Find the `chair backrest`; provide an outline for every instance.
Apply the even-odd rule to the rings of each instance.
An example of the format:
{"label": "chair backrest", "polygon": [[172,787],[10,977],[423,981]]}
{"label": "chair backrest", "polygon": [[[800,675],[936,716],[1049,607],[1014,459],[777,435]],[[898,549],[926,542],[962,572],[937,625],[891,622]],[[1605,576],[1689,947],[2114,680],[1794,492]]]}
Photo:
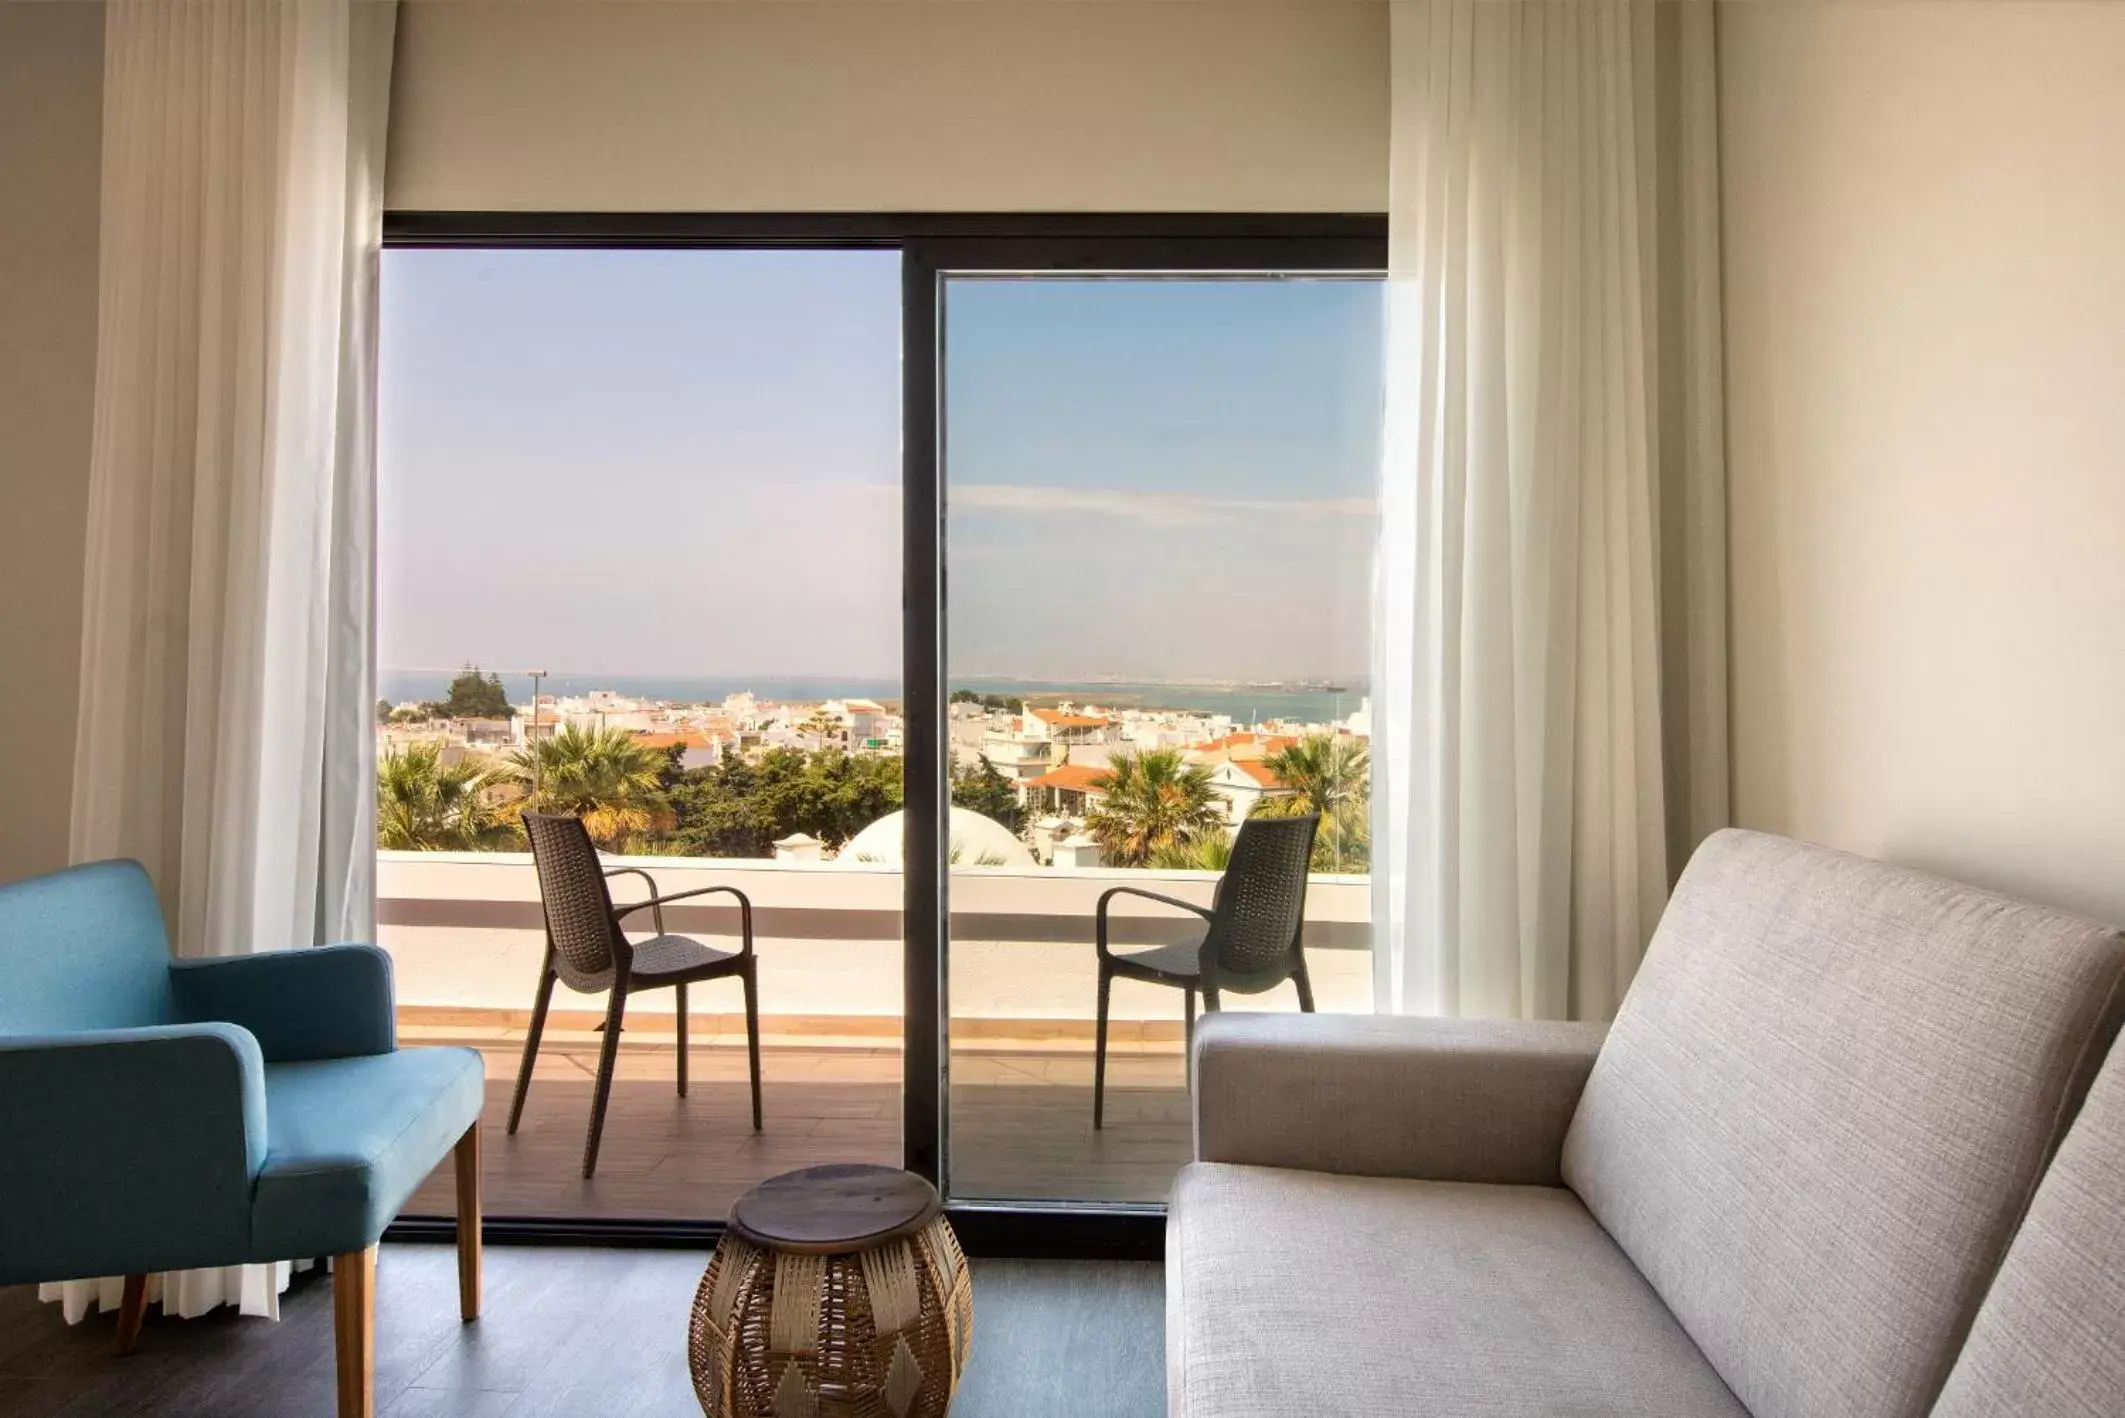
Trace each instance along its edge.
{"label": "chair backrest", "polygon": [[1982,1305],[1931,1418],[1982,1418],[2003,1414],[2113,1414],[2125,1409],[2125,1047],[2115,1047],[2046,1173]]}
{"label": "chair backrest", "polygon": [[609,889],[596,849],[580,819],[572,816],[525,812],[523,818],[531,848],[556,969],[563,981],[577,989],[594,990],[604,987],[614,966],[615,928]]}
{"label": "chair backrest", "polygon": [[159,901],[145,870],[135,861],[107,861],[78,866],[0,887],[0,1035],[42,1034],[160,1024],[174,1019],[169,980],[169,950]]}
{"label": "chair backrest", "polygon": [[1931,1404],[2045,1164],[2117,1030],[2125,982],[2125,942],[2114,929],[1936,878],[1765,834],[1727,831],[1708,839],[1685,871],[1589,1078],[1565,1142],[1562,1176],[1632,1261],[1748,1410],[1759,1417],[1917,1418]]}
{"label": "chair backrest", "polygon": [[1249,817],[1242,822],[1233,844],[1230,860],[1216,891],[1209,937],[1215,941],[1218,970],[1224,976],[1255,977],[1288,975],[1294,965],[1302,922],[1312,847],[1319,820],[1315,814],[1280,818]]}

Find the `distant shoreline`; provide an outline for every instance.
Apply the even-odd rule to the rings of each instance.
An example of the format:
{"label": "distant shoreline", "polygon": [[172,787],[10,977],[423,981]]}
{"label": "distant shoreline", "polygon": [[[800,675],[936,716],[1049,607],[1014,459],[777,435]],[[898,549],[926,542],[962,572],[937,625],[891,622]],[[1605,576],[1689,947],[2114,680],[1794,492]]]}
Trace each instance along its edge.
{"label": "distant shoreline", "polygon": [[[1221,714],[1245,724],[1275,719],[1314,724],[1344,719],[1359,708],[1367,692],[1362,678],[1340,679],[1340,689],[1252,686],[1210,682],[1084,681],[972,678],[952,681],[951,688],[1045,703],[1066,699],[1109,707]],[[677,703],[719,704],[732,693],[750,692],[763,701],[801,703],[862,697],[896,705],[904,698],[898,678],[640,675],[617,675],[557,671],[541,679],[541,694],[578,697],[602,689],[630,697]],[[394,703],[443,699],[455,670],[380,670],[377,694]],[[532,685],[526,674],[499,674],[511,703],[529,703]]]}

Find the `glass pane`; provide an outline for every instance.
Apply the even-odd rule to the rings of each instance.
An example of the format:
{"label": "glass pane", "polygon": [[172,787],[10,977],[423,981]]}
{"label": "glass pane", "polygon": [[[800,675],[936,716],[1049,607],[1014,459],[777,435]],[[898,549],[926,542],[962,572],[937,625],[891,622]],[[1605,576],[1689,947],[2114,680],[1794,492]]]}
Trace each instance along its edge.
{"label": "glass pane", "polygon": [[[900,267],[893,252],[391,250],[384,259],[380,454],[379,936],[394,957],[403,1041],[477,1046],[487,1057],[485,1204],[493,1215],[721,1218],[739,1192],[767,1175],[824,1161],[899,1161],[900,885],[897,864],[838,850],[865,830],[896,839],[900,799]],[[639,868],[662,894],[734,886],[753,904],[764,1049],[764,1129],[751,1127],[743,986],[731,975],[688,987],[688,1087],[679,1097],[677,993],[666,987],[630,996],[594,1178],[581,1176],[608,994],[557,989],[519,1130],[507,1134],[509,1103],[546,955],[540,891],[519,818],[528,806],[582,817],[608,868]],[[739,919],[725,896],[671,906],[661,960],[739,949]],[[409,1204],[415,1215],[453,1210],[448,1164]],[[642,876],[611,880],[620,904],[646,896]],[[624,921],[636,945],[657,934],[646,910]]]}
{"label": "glass pane", "polygon": [[[1220,926],[1221,1009],[1296,1009],[1300,960],[1320,1010],[1370,1010],[1368,669],[1383,289],[1376,278],[1260,275],[945,277],[942,301],[952,812],[949,1191],[960,1199],[1158,1203],[1190,1149],[1182,981],[1201,969],[1205,919],[1137,896],[1114,901],[1109,945],[1124,962],[1112,985],[1103,1126],[1095,1129],[1093,1088],[1101,971],[1094,916],[1103,893],[1122,885],[1211,906],[1250,818],[1321,817],[1309,861],[1302,840],[1279,874],[1243,845],[1228,893],[1305,882],[1302,956]],[[1266,824],[1250,832],[1255,848],[1282,839]]]}

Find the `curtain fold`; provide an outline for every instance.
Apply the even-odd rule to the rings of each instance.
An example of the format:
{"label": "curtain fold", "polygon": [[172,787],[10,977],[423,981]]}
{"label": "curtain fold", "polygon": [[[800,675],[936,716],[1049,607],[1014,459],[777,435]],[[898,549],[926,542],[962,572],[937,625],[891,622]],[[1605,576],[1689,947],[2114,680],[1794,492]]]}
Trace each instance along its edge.
{"label": "curtain fold", "polygon": [[[71,858],[137,857],[156,880],[178,956],[241,953],[373,936],[373,632],[376,307],[385,129],[396,12],[394,0],[112,0],[106,11],[100,311]],[[277,1289],[248,1276],[213,1282],[172,1277],[176,1293],[270,1296]]]}
{"label": "curtain fold", "polygon": [[1726,818],[1724,492],[1712,5],[1696,0],[1396,0],[1392,5],[1393,124],[1388,338],[1374,734],[1376,998],[1384,1010],[1496,1017],[1606,1018],[1623,996],[1682,859]]}

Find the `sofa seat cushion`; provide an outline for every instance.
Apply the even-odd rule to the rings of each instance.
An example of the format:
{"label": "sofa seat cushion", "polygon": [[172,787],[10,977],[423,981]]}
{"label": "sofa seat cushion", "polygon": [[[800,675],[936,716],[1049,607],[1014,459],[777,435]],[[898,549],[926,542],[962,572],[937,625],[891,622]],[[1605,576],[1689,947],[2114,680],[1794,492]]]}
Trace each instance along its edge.
{"label": "sofa seat cushion", "polygon": [[1561,1188],[1395,1180],[1196,1162],[1181,1171],[1171,1199],[1167,1241],[1169,1415],[1173,1418],[1353,1418],[1562,1414],[1705,1418],[1746,1413],[1663,1306],[1576,1198]]}
{"label": "sofa seat cushion", "polygon": [[359,1250],[375,1242],[403,1204],[478,1117],[484,1097],[484,1066],[476,1050],[424,1046],[369,1056],[266,1066],[268,1152],[253,1193],[253,1259],[304,1258]]}
{"label": "sofa seat cushion", "polygon": [[1954,1366],[1932,1418],[1983,1418],[2003,1414],[2111,1418],[2125,1412],[2125,1047],[2115,1047],[2042,1181]]}

